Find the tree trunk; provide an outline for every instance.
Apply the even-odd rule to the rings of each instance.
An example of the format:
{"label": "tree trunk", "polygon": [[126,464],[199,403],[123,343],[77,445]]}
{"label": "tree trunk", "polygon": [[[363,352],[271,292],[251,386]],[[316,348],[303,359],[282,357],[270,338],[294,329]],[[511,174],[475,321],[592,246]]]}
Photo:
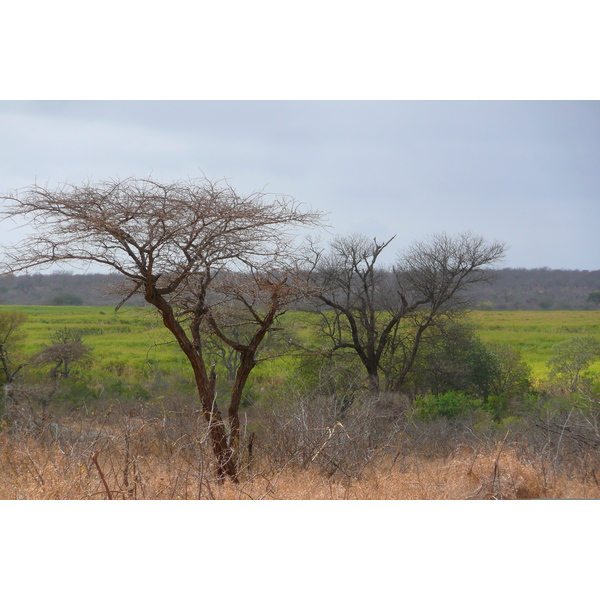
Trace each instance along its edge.
{"label": "tree trunk", "polygon": [[372,395],[378,396],[380,392],[380,380],[377,365],[370,365],[365,365],[368,375],[368,380],[369,390]]}
{"label": "tree trunk", "polygon": [[242,354],[240,364],[237,371],[235,380],[231,395],[230,405],[228,411],[228,416],[230,428],[229,443],[232,453],[237,454],[239,447],[240,428],[239,413],[243,390],[247,382],[250,373],[256,364],[254,360],[254,352],[250,352]]}
{"label": "tree trunk", "polygon": [[196,383],[203,410],[203,414],[209,426],[209,434],[214,454],[217,464],[217,476],[220,482],[228,476],[235,484],[239,483],[236,463],[234,457],[234,451],[229,442],[225,423],[215,401],[215,385],[216,377],[213,372],[210,378],[206,378],[203,364],[199,364],[199,360],[190,360],[195,374]]}
{"label": "tree trunk", "polygon": [[194,374],[195,381],[203,411],[203,415],[209,425],[209,434],[213,451],[217,464],[217,476],[220,483],[228,476],[235,484],[239,483],[236,464],[233,458],[233,451],[229,444],[226,427],[215,401],[215,385],[216,377],[213,370],[209,376],[206,370],[206,366],[200,354],[187,336],[185,331],[175,317],[172,307],[152,288],[146,290],[145,299],[159,310],[165,325],[171,332],[191,364]]}

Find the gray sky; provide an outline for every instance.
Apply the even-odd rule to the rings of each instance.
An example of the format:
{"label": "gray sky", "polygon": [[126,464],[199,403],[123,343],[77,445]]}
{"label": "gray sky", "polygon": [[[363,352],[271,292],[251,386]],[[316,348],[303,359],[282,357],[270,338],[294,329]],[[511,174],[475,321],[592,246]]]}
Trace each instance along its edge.
{"label": "gray sky", "polygon": [[[326,212],[334,233],[360,232],[383,239],[397,234],[392,251],[441,231],[452,233],[469,230],[510,245],[505,266],[600,269],[598,230],[600,217],[600,101],[234,101],[0,101],[0,188],[5,191],[37,182],[41,184],[152,175],[155,179],[170,180],[206,175],[210,178],[226,177],[241,194],[259,190],[290,195]],[[4,224],[0,233],[3,240],[15,240]]]}

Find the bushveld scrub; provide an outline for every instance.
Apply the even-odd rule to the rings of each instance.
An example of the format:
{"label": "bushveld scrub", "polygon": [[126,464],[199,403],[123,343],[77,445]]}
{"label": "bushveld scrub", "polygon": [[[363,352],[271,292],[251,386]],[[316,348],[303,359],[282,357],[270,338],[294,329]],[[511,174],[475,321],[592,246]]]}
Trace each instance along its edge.
{"label": "bushveld scrub", "polygon": [[29,317],[22,329],[27,336],[20,348],[22,355],[32,355],[42,350],[49,342],[57,330],[67,328],[79,331],[85,343],[93,351],[93,361],[85,370],[86,377],[93,380],[102,379],[106,374],[125,375],[133,379],[146,378],[151,370],[176,374],[181,372],[188,373],[189,368],[176,345],[167,336],[156,315],[146,309],[123,307],[117,313],[111,307],[79,307],[26,306],[13,308]]}
{"label": "bushveld scrub", "polygon": [[220,481],[215,477],[206,426],[199,411],[186,398],[140,404],[118,404],[91,418],[81,412],[42,414],[25,399],[15,405],[0,435],[0,499],[483,499],[600,498],[598,433],[588,421],[593,412],[566,415],[559,406],[548,407],[531,421],[522,421],[501,429],[471,415],[458,420],[440,419],[426,423],[406,418],[405,398],[360,399],[339,422],[329,398],[305,398],[286,409],[280,408],[254,416],[262,426],[244,430],[238,484]]}
{"label": "bushveld scrub", "polygon": [[[68,378],[52,379],[49,366],[26,364],[12,389],[0,432],[0,498],[27,499],[59,498],[70,499],[455,499],[600,498],[600,412],[593,386],[588,395],[576,393],[569,397],[540,385],[531,393],[483,399],[456,390],[415,398],[400,394],[369,395],[352,356],[322,354],[287,356],[257,366],[242,401],[238,484],[218,482],[205,424],[190,379],[190,373],[173,344],[161,344],[162,331],[149,311],[127,308],[116,313],[104,307],[19,307],[29,317],[20,324],[27,336],[20,339],[19,358],[36,355],[51,341],[54,332],[71,328],[81,333],[81,342],[91,349],[91,363],[79,365]],[[495,343],[516,340],[511,334],[552,341],[552,346],[569,336],[596,335],[598,324],[593,313],[537,313],[530,315],[485,312],[472,314],[471,320],[482,322],[481,337]],[[287,312],[281,324],[289,330],[290,350],[305,345],[318,350],[313,317],[310,313]],[[217,404],[229,385],[226,368],[218,366]],[[535,348],[517,345],[528,363],[536,356]],[[272,349],[278,352],[281,339],[272,340]]]}
{"label": "bushveld scrub", "polygon": [[[129,178],[76,185],[64,183],[53,189],[34,185],[3,197],[6,207],[0,216],[3,220],[24,218],[35,224],[35,228],[14,246],[2,247],[0,271],[10,276],[53,264],[69,264],[73,261],[110,268],[123,277],[112,291],[120,297],[117,309],[136,297],[154,308],[191,368],[203,416],[210,425],[209,433],[220,476],[237,481],[236,465],[240,428],[239,413],[243,392],[250,374],[261,359],[258,355],[268,334],[277,328],[279,318],[292,304],[315,294],[315,287],[298,263],[304,249],[298,237],[299,231],[322,227],[323,215],[290,197],[259,192],[241,196],[226,180],[212,181],[204,177],[163,183],[150,178]],[[217,376],[207,344],[208,339],[216,339],[236,353],[239,359],[225,413],[215,403]]]}

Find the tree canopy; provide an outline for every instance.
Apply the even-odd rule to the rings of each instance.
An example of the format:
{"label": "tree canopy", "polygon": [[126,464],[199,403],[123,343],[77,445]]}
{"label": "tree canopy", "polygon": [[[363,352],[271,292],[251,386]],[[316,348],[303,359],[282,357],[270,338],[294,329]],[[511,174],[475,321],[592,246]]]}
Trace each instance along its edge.
{"label": "tree canopy", "polygon": [[382,254],[393,238],[381,243],[361,235],[341,236],[333,240],[328,252],[314,246],[309,271],[320,289],[317,296],[322,317],[322,332],[330,339],[332,351],[347,350],[357,354],[369,377],[371,389],[378,392],[382,373],[387,389],[400,389],[415,362],[418,350],[426,334],[469,305],[467,292],[473,285],[493,280],[494,274],[491,269],[505,254],[505,245],[499,242],[489,242],[479,236],[467,232],[454,237],[442,233],[424,242],[416,243],[400,254],[392,267],[380,264]]}
{"label": "tree canopy", "polygon": [[[36,185],[5,196],[4,218],[26,219],[35,230],[15,247],[5,249],[2,271],[15,274],[58,263],[89,263],[103,265],[124,276],[123,285],[114,290],[122,296],[117,309],[130,297],[139,294],[160,313],[165,326],[173,335],[192,367],[204,415],[207,421],[220,476],[237,480],[235,458],[239,435],[238,409],[242,390],[256,361],[256,352],[267,333],[288,303],[307,294],[306,281],[294,275],[295,237],[297,227],[313,227],[321,222],[321,212],[304,209],[295,199],[284,196],[268,196],[261,192],[241,196],[228,183],[197,179],[166,184],[150,179],[128,179],[63,186],[53,189]],[[206,335],[215,335],[241,355],[228,411],[229,433],[215,400],[215,371],[205,360]],[[231,326],[240,322],[252,328],[250,335],[244,344],[227,334]]]}

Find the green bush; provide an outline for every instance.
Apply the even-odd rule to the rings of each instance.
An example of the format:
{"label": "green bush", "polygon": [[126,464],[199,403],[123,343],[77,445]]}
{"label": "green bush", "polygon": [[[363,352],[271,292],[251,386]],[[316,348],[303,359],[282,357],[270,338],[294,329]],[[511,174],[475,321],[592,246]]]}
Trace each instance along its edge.
{"label": "green bush", "polygon": [[128,400],[141,400],[139,401],[149,400],[152,396],[151,392],[143,383],[137,382],[131,382],[125,381],[119,378],[107,377],[102,382],[103,390],[102,395],[106,398],[110,398]]}
{"label": "green bush", "polygon": [[432,420],[440,417],[453,418],[460,416],[472,409],[477,407],[481,404],[479,400],[473,398],[462,392],[454,391],[450,391],[445,393],[436,395],[430,394],[422,398],[415,401],[415,413],[418,418],[424,420]]}
{"label": "green bush", "polygon": [[87,382],[80,380],[69,380],[61,382],[53,398],[53,404],[65,404],[71,406],[84,406],[95,401],[95,397],[98,392],[89,386]]}
{"label": "green bush", "polygon": [[493,420],[498,422],[510,415],[509,402],[505,396],[499,395],[495,395],[493,396],[489,396],[486,401],[482,405],[482,409],[489,413],[492,416]]}
{"label": "green bush", "polygon": [[50,302],[51,305],[61,306],[63,305],[76,306],[80,306],[83,304],[83,300],[80,296],[73,294],[67,293],[66,293],[53,297]]}
{"label": "green bush", "polygon": [[552,354],[547,364],[550,370],[550,379],[572,393],[580,390],[588,392],[593,385],[595,377],[585,370],[600,359],[600,341],[597,337],[590,335],[572,337],[556,344],[552,348]]}

